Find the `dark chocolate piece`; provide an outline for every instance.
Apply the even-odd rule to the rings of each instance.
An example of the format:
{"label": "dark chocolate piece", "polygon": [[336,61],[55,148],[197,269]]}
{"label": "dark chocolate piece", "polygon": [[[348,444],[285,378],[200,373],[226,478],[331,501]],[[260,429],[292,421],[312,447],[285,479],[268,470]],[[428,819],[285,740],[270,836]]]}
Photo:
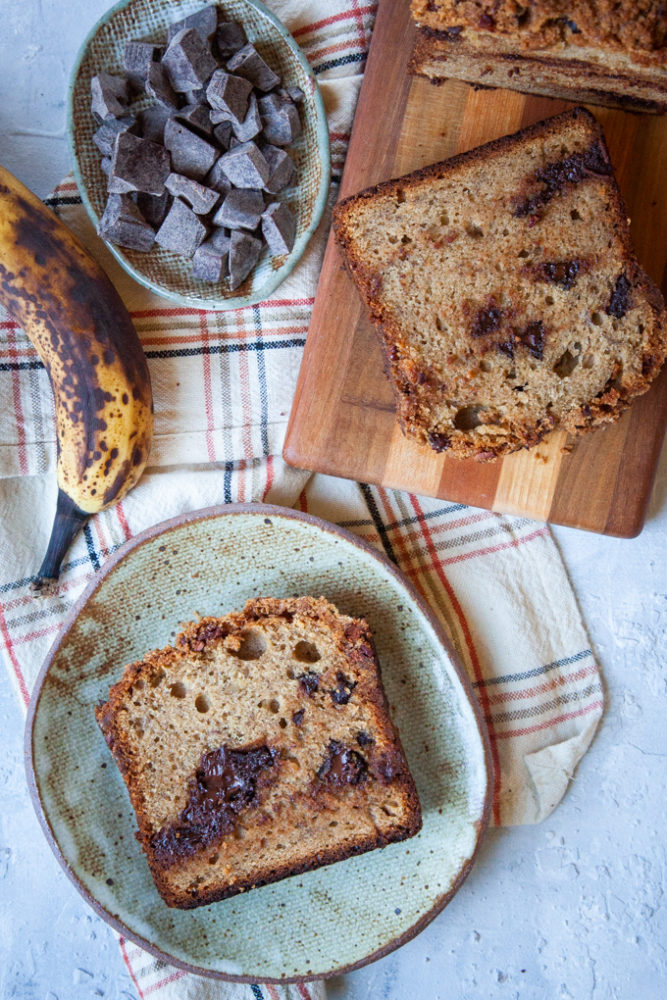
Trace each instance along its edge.
{"label": "dark chocolate piece", "polygon": [[241,142],[249,141],[259,135],[262,130],[262,122],[259,112],[257,99],[255,95],[251,94],[247,113],[244,119],[240,122],[233,118],[231,120],[232,129],[236,138]]}
{"label": "dark chocolate piece", "polygon": [[167,39],[169,44],[177,34],[185,29],[195,29],[204,43],[207,42],[216,31],[217,25],[217,5],[211,4],[182,19],[169,25]]}
{"label": "dark chocolate piece", "polygon": [[151,63],[159,60],[162,51],[160,47],[148,42],[130,41],[125,44],[123,55],[123,67],[132,86],[137,92],[143,92]]}
{"label": "dark chocolate piece", "polygon": [[337,684],[336,688],[330,690],[329,692],[333,702],[338,705],[344,705],[348,703],[353,691],[357,685],[355,681],[350,680],[345,674],[339,671],[336,676]]}
{"label": "dark chocolate piece", "polygon": [[150,251],[155,239],[155,233],[153,229],[144,219],[138,207],[128,194],[110,194],[107,201],[104,212],[98,223],[97,232],[104,239],[127,248],[143,251]]}
{"label": "dark chocolate piece", "polygon": [[111,117],[118,117],[125,113],[129,97],[127,81],[121,77],[104,72],[100,72],[91,79],[91,110],[97,121],[101,123]]}
{"label": "dark chocolate piece", "polygon": [[536,359],[541,360],[543,356],[544,345],[546,337],[546,330],[542,321],[536,321],[527,325],[522,331],[517,334],[519,340],[528,350],[531,355]]}
{"label": "dark chocolate piece", "polygon": [[172,196],[166,188],[161,195],[153,195],[140,192],[136,197],[136,203],[139,209],[146,220],[154,229],[158,228],[164,220],[172,202]]}
{"label": "dark chocolate piece", "polygon": [[166,69],[172,88],[179,93],[200,89],[216,69],[217,65],[207,44],[195,28],[184,28],[172,38],[162,59],[162,64]]}
{"label": "dark chocolate piece", "polygon": [[213,220],[216,225],[223,226],[232,229],[244,228],[250,230],[256,229],[259,224],[264,208],[264,198],[261,190],[249,189],[232,189],[225,197]]}
{"label": "dark chocolate piece", "polygon": [[239,24],[230,20],[229,22],[219,22],[216,34],[216,45],[218,53],[221,59],[226,60],[239,50],[246,44],[247,40],[243,27]]}
{"label": "dark chocolate piece", "polygon": [[233,133],[232,124],[231,120],[227,119],[219,124],[216,124],[213,129],[213,134],[220,148],[224,151],[228,150]]}
{"label": "dark chocolate piece", "polygon": [[221,159],[218,159],[204,179],[205,185],[222,194],[225,194],[231,190],[231,184],[227,176],[222,167]]}
{"label": "dark chocolate piece", "polygon": [[164,248],[187,257],[192,257],[197,248],[205,239],[207,232],[206,227],[195,213],[181,199],[175,198],[165,219],[156,234],[155,239],[158,244]]}
{"label": "dark chocolate piece", "polygon": [[547,262],[541,265],[541,272],[545,279],[568,290],[575,284],[581,264],[579,260],[562,260],[564,261]]}
{"label": "dark chocolate piece", "polygon": [[223,275],[223,255],[208,241],[206,241],[198,247],[193,256],[193,277],[196,279],[211,282],[219,282]]}
{"label": "dark chocolate piece", "polygon": [[162,145],[164,144],[164,130],[166,123],[169,118],[169,112],[164,104],[158,103],[154,103],[139,113],[137,120],[139,133],[144,138]]}
{"label": "dark chocolate piece", "polygon": [[224,746],[219,749],[204,753],[193,778],[189,779],[187,804],[174,822],[163,827],[151,837],[151,846],[159,863],[168,866],[213,844],[233,829],[238,815],[255,801],[260,790],[273,782],[278,777],[277,752],[266,746],[234,750]]}
{"label": "dark chocolate piece", "polygon": [[179,105],[179,101],[177,96],[171,85],[166,71],[161,62],[153,62],[149,67],[145,85],[145,92],[167,108],[177,110]]}
{"label": "dark chocolate piece", "polygon": [[197,215],[205,215],[211,212],[220,199],[220,195],[217,191],[189,178],[177,173],[170,173],[165,182],[165,186],[171,194],[185,201]]}
{"label": "dark chocolate piece", "polygon": [[261,189],[269,179],[269,168],[267,163],[256,144],[251,141],[236,146],[220,157],[221,166],[234,187]]}
{"label": "dark chocolate piece", "polygon": [[293,142],[302,131],[298,110],[293,103],[274,94],[260,98],[259,105],[265,141],[275,146],[286,146]]}
{"label": "dark chocolate piece", "polygon": [[326,756],[317,772],[317,778],[322,782],[334,786],[357,785],[368,779],[368,765],[364,757],[357,751],[344,746],[340,741],[332,739],[329,743]]}
{"label": "dark chocolate piece", "polygon": [[236,52],[229,60],[226,65],[229,72],[249,80],[253,86],[264,92],[270,91],[280,83],[280,78],[268,65],[260,55],[252,44],[248,43]]}
{"label": "dark chocolate piece", "polygon": [[274,202],[262,213],[262,233],[272,254],[281,255],[288,253],[293,249],[296,235],[296,218],[288,207],[284,203]]}
{"label": "dark chocolate piece", "polygon": [[207,100],[213,109],[227,113],[238,121],[242,121],[247,113],[252,84],[248,80],[226,73],[223,69],[219,69],[214,72],[206,89]]}
{"label": "dark chocolate piece", "polygon": [[479,337],[495,331],[499,328],[502,316],[502,311],[495,304],[495,302],[491,302],[488,306],[483,309],[479,310],[475,318],[471,331],[472,337]]}
{"label": "dark chocolate piece", "polygon": [[177,112],[174,116],[177,120],[185,124],[194,131],[204,138],[210,137],[213,133],[213,128],[208,107],[204,104],[189,104]]}
{"label": "dark chocolate piece", "polygon": [[631,285],[625,275],[623,274],[618,276],[613,289],[610,300],[605,310],[606,314],[621,320],[630,307],[629,296]]}
{"label": "dark chocolate piece", "polygon": [[319,689],[319,673],[312,671],[308,671],[298,676],[299,685],[305,693],[311,696]]}
{"label": "dark chocolate piece", "polygon": [[292,159],[284,149],[269,144],[261,146],[261,151],[269,167],[270,172],[268,180],[265,185],[265,190],[273,194],[277,193],[292,184],[296,176],[296,167]]}
{"label": "dark chocolate piece", "polygon": [[125,193],[131,191],[140,191],[157,195],[161,194],[164,189],[164,183],[169,173],[169,154],[165,148],[146,139],[125,132],[118,135],[114,147],[108,189],[110,193]]}
{"label": "dark chocolate piece", "polygon": [[219,155],[215,147],[176,119],[172,118],[167,121],[165,128],[165,147],[170,151],[173,171],[196,180],[202,180],[210,170]]}
{"label": "dark chocolate piece", "polygon": [[93,141],[104,156],[108,157],[112,156],[116,137],[121,133],[129,131],[136,134],[138,127],[137,119],[132,114],[126,114],[121,117],[115,118],[109,118],[104,121],[93,135]]}

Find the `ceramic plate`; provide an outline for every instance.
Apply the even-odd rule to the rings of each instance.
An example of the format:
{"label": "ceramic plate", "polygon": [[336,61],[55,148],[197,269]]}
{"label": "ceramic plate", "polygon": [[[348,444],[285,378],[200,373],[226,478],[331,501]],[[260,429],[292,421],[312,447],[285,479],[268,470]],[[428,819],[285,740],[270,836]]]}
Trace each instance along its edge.
{"label": "ceramic plate", "polygon": [[[300,111],[304,134],[287,149],[297,166],[297,181],[277,197],[291,208],[297,219],[297,234],[293,250],[282,257],[271,257],[264,251],[256,268],[239,288],[231,292],[226,281],[211,284],[193,279],[191,261],[157,246],[147,253],[106,244],[125,270],[146,287],[185,306],[215,310],[234,309],[264,300],[289,274],[303,254],[324,210],[330,175],[328,125],[320,92],[307,60],[284,25],[258,0],[226,0],[217,4],[227,19],[242,22],[248,38],[287,85],[298,85],[306,95]],[[107,194],[107,178],[100,167],[101,155],[91,138],[98,127],[90,111],[90,79],[101,71],[123,74],[122,55],[126,40],[165,42],[168,25],[204,7],[204,0],[121,0],[96,24],[82,45],[72,73],[69,96],[68,131],[75,176],[84,204],[95,226],[103,212]],[[152,102],[145,98],[132,104],[133,111]]]}
{"label": "ceramic plate", "polygon": [[[215,508],[175,518],[137,536],[111,557],[72,611],[41,672],[31,704],[27,733],[28,777],[38,815],[54,852],[82,894],[109,923],[140,945],[175,964],[202,975],[252,981],[282,981],[332,975],[372,961],[409,939],[445,906],[469,870],[488,817],[490,774],[488,746],[470,687],[446,638],[417,594],[390,563],[357,538],[324,521],[281,508],[245,505]],[[249,596],[326,595],[344,614],[365,616],[374,632],[389,702],[417,785],[423,812],[423,830],[414,838],[190,912],[168,909],[158,895],[134,833],[135,818],[124,786],[92,714],[127,664],[150,649],[171,643],[183,622],[200,615],[219,615],[242,607]]]}

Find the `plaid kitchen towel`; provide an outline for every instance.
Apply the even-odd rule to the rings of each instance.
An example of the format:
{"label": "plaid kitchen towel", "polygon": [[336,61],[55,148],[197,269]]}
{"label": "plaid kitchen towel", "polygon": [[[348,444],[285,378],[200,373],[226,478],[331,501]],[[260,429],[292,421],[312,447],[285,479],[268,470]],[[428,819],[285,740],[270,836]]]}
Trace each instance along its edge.
{"label": "plaid kitchen towel", "polygon": [[[155,445],[150,467],[136,488],[119,504],[92,519],[72,547],[56,592],[36,600],[27,589],[46,548],[56,496],[54,409],[46,373],[28,339],[5,314],[0,316],[0,654],[24,706],[29,702],[31,686],[69,608],[110,553],[134,534],[165,518],[218,503],[263,501],[297,507],[348,527],[387,554],[423,594],[451,636],[472,681],[488,726],[496,773],[492,817],[495,825],[539,822],[557,805],[593,736],[603,709],[601,680],[569,582],[548,528],[531,521],[290,469],[280,456],[330,218],[327,213],[303,260],[269,301],[227,314],[177,308],[131,281],[96,237],[70,177],[47,202],[75,230],[107,270],[126,301],[149,360],[155,401]],[[353,0],[276,0],[269,4],[288,24],[318,76],[329,116],[333,180],[330,203],[335,200],[376,6]],[[321,1000],[323,984],[287,986],[218,984],[174,969],[121,938],[121,950],[139,997]]]}

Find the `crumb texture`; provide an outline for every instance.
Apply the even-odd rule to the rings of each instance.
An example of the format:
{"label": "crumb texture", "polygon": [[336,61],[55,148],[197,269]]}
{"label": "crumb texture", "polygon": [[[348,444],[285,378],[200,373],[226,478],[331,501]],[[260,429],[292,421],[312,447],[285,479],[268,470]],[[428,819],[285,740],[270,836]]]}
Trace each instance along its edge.
{"label": "crumb texture", "polygon": [[186,627],[173,646],[154,651],[129,667],[95,715],[125,779],[137,817],[140,839],[157,886],[168,905],[189,908],[414,835],[422,825],[416,790],[397,734],[390,720],[371,634],[365,621],[344,616],[323,598],[249,600],[244,610],[221,618],[205,618]]}
{"label": "crumb texture", "polygon": [[626,213],[615,179],[601,128],[591,113],[576,109],[462,155],[346,199],[335,210],[334,225],[344,258],[377,326],[403,430],[437,451],[485,460],[536,444],[556,426],[576,434],[617,418],[633,397],[646,390],[661,366],[667,349],[664,308],[660,293],[638,265],[630,239]]}

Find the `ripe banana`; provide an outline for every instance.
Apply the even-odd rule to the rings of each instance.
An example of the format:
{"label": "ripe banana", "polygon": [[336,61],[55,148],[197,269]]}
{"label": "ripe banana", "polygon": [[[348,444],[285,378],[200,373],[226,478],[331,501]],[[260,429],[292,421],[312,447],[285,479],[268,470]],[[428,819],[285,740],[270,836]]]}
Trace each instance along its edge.
{"label": "ripe banana", "polygon": [[29,336],[48,372],[55,397],[58,453],[57,476],[59,489],[56,512],[48,550],[33,587],[58,577],[62,560],[78,530],[90,515],[116,503],[136,484],[147,462],[152,436],[152,398],[148,366],[130,317],[111,281],[69,229],[9,172],[0,166],[0,302]]}

